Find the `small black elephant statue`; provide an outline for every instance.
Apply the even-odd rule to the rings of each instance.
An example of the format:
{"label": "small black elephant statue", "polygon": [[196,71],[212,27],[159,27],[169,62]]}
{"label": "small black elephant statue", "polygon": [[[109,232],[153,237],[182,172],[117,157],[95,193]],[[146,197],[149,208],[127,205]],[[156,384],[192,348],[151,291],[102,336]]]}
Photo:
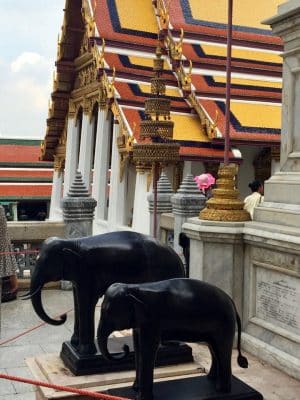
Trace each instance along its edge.
{"label": "small black elephant statue", "polygon": [[74,332],[71,338],[71,343],[81,355],[93,354],[97,351],[94,342],[94,311],[98,300],[112,283],[121,281],[134,283],[156,281],[176,277],[184,277],[184,267],[180,259],[172,248],[162,245],[152,237],[129,231],[121,231],[75,239],[48,238],[42,245],[31,280],[30,291],[23,298],[31,298],[32,304],[35,311],[41,319],[50,324],[59,325],[65,322],[67,315],[63,315],[57,320],[48,316],[43,307],[41,299],[41,291],[44,285],[50,281],[67,280],[73,283],[75,311]]}
{"label": "small black elephant statue", "polygon": [[231,359],[236,321],[238,328],[238,363],[242,368],[247,368],[248,364],[246,357],[242,356],[240,348],[241,338],[241,322],[235,306],[231,298],[219,288],[199,280],[184,278],[178,278],[153,283],[131,284],[115,283],[108,288],[102,304],[97,336],[99,347],[104,357],[109,360],[120,360],[128,355],[128,347],[124,346],[124,353],[111,355],[107,348],[107,340],[112,331],[133,328],[133,333],[136,363],[136,379],[134,385],[138,400],[151,400],[153,396],[153,372],[156,354],[160,341],[177,340],[191,342],[207,342],[212,358],[212,364],[207,377],[214,381],[217,391],[226,393],[231,391]]}

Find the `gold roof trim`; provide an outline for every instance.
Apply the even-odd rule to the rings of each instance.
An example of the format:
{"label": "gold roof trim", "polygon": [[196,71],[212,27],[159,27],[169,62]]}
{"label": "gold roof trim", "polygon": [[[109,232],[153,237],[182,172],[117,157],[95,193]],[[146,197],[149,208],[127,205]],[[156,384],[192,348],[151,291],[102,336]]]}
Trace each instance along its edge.
{"label": "gold roof trim", "polygon": [[202,129],[209,139],[212,139],[217,137],[217,124],[219,115],[217,111],[216,113],[216,117],[214,122],[211,122],[206,114],[203,109],[203,108],[196,97],[195,92],[191,92],[188,97],[188,100],[191,106],[194,108],[198,115],[200,119]]}

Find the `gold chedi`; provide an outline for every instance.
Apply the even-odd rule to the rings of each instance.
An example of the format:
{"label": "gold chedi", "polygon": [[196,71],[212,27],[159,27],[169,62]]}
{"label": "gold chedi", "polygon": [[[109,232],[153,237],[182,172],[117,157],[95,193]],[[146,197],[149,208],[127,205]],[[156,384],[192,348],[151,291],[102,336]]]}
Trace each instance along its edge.
{"label": "gold chedi", "polygon": [[206,202],[206,207],[200,213],[199,217],[203,220],[233,222],[239,222],[251,220],[249,213],[243,209],[244,203],[239,200],[239,192],[235,187],[235,179],[237,172],[237,167],[233,164],[228,165],[221,165],[218,172],[218,178],[216,182],[217,188],[212,190],[213,196]]}

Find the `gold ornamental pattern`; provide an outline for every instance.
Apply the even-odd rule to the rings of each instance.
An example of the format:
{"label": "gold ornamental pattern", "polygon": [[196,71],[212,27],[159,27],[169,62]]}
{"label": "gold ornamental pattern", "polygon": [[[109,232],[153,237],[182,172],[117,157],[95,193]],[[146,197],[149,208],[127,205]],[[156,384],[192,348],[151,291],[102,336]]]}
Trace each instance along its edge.
{"label": "gold ornamental pattern", "polygon": [[144,120],[146,121],[141,121],[140,126],[140,137],[141,139],[148,138],[154,138],[158,137],[166,139],[172,139],[173,137],[173,132],[174,122],[172,121],[160,121]]}
{"label": "gold ornamental pattern", "polygon": [[244,203],[238,199],[239,192],[235,187],[235,179],[237,172],[237,166],[232,164],[228,165],[221,165],[218,173],[219,179],[216,180],[217,188],[213,190],[213,197],[206,202],[206,207],[200,213],[199,218],[203,220],[230,222],[239,222],[251,220],[249,213],[243,209]]}
{"label": "gold ornamental pattern", "polygon": [[165,95],[166,89],[166,87],[165,82],[163,78],[155,77],[156,78],[151,78],[150,83],[151,81],[151,94],[158,95]]}
{"label": "gold ornamental pattern", "polygon": [[166,86],[165,81],[162,77],[164,63],[163,62],[160,43],[159,41],[156,50],[156,57],[153,63],[153,68],[154,76],[151,80],[151,92],[153,96],[145,101],[145,110],[146,118],[140,124],[140,142],[133,145],[132,149],[133,155],[133,161],[138,165],[148,165],[176,163],[179,159],[179,153],[180,145],[173,141],[173,133],[174,123],[170,119],[170,115],[171,103],[169,99],[159,97],[165,94]]}
{"label": "gold ornamental pattern", "polygon": [[152,114],[156,115],[158,113],[163,116],[169,117],[170,115],[170,103],[168,99],[160,98],[151,98],[145,100],[145,113],[150,115]]}
{"label": "gold ornamental pattern", "polygon": [[149,143],[151,142],[143,144],[133,144],[133,161],[138,164],[144,164],[151,165],[155,163],[161,163],[165,164],[174,163],[179,161],[179,151],[180,145],[176,143]]}

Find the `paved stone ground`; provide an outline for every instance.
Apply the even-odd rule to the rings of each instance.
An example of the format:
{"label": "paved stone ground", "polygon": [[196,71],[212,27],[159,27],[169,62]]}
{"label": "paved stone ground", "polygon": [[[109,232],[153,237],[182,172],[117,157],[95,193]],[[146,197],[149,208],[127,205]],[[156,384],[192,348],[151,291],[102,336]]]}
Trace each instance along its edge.
{"label": "paved stone ground", "polygon": [[[25,358],[34,356],[43,353],[59,353],[63,341],[70,339],[73,322],[73,311],[71,311],[65,324],[61,326],[44,325],[21,337],[6,344],[0,345],[0,373],[4,373],[32,378],[31,374],[25,363]],[[300,400],[300,382],[269,366],[251,355],[247,354],[250,366],[247,370],[238,368],[236,361],[236,354],[234,351],[232,364],[234,375],[241,379],[264,395],[265,400]],[[42,323],[32,309],[31,302],[19,300],[2,304],[1,342]],[[72,291],[46,290],[43,293],[43,303],[50,316],[55,316],[73,308]],[[34,387],[27,385],[4,380],[0,381],[0,400],[35,400]],[[205,346],[193,344],[193,350],[196,362],[209,369],[209,355]]]}

